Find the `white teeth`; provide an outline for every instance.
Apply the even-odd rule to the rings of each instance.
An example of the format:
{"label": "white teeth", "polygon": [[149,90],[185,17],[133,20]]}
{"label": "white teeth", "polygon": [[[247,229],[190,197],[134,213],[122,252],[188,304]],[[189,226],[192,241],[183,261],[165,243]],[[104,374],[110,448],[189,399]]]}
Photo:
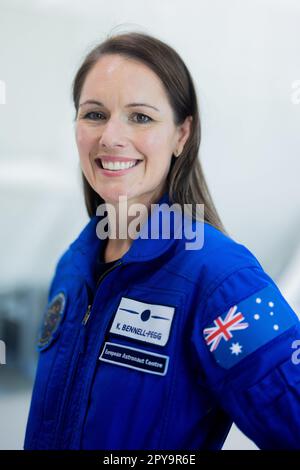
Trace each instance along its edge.
{"label": "white teeth", "polygon": [[137,161],[125,162],[108,162],[102,161],[102,165],[104,169],[113,170],[119,170],[131,168],[137,164]]}

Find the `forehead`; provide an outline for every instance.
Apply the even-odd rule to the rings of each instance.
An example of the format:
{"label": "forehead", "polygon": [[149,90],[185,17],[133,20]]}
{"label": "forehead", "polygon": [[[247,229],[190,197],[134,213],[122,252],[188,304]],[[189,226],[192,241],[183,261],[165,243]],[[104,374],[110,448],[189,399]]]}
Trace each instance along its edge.
{"label": "forehead", "polygon": [[90,94],[97,94],[100,98],[102,93],[106,95],[110,92],[124,94],[124,98],[128,101],[131,97],[135,100],[148,98],[156,100],[167,100],[165,89],[160,79],[151,69],[141,62],[115,54],[105,55],[99,59],[89,72],[86,78],[82,89],[81,100],[87,99],[91,98]]}

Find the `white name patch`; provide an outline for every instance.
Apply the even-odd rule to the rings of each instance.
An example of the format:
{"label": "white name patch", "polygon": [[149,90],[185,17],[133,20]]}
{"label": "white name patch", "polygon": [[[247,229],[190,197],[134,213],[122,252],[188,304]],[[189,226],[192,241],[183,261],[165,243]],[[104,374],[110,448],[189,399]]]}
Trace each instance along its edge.
{"label": "white name patch", "polygon": [[110,332],[118,335],[133,338],[140,341],[155,344],[161,346],[165,346],[168,340],[175,310],[174,307],[156,304],[151,304],[142,302],[125,297],[122,297],[113,321]]}

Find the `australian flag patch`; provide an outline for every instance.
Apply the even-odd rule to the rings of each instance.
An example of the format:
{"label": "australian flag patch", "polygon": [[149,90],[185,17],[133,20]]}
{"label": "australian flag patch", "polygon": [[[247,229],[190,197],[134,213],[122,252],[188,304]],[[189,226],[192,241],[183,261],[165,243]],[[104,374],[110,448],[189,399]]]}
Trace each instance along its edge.
{"label": "australian flag patch", "polygon": [[219,365],[227,369],[229,369],[251,353],[270,341],[300,321],[288,304],[281,296],[279,291],[273,286],[269,286],[255,293],[238,304],[231,307],[224,313],[216,317],[212,324],[208,325],[203,331],[203,335],[206,343]]}

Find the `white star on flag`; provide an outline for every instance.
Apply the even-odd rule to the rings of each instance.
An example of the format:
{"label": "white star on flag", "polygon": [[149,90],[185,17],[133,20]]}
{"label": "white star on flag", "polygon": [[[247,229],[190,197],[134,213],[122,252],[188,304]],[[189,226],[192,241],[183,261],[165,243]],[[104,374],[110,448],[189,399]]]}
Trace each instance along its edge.
{"label": "white star on flag", "polygon": [[241,353],[242,351],[242,347],[238,342],[236,343],[232,343],[231,347],[230,348],[230,349],[232,353],[233,354],[237,355]]}

